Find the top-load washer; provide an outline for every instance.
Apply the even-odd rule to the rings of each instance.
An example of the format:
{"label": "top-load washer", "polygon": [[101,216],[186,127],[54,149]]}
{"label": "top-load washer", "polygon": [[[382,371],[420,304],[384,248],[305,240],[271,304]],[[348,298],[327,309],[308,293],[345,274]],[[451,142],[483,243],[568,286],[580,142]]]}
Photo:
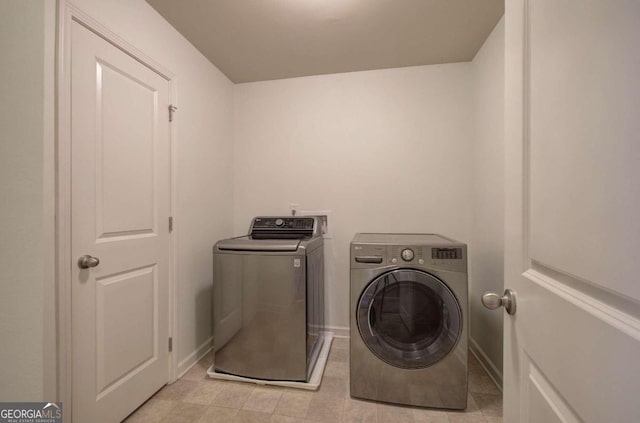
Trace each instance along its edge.
{"label": "top-load washer", "polygon": [[248,235],[220,241],[214,245],[213,323],[214,331],[214,368],[215,372],[255,379],[308,382],[323,341],[320,335],[324,328],[324,263],[323,242],[318,218],[312,217],[290,217],[257,217],[253,219]]}
{"label": "top-load washer", "polygon": [[350,394],[354,397],[400,404],[440,408],[465,409],[467,404],[468,290],[466,245],[436,234],[363,234],[356,235],[351,244],[350,262],[351,272]]}

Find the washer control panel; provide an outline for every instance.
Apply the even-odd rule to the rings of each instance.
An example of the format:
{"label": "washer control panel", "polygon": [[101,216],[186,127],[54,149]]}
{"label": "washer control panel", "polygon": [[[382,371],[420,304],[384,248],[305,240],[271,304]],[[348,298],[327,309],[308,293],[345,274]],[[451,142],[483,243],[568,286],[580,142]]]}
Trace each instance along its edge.
{"label": "washer control panel", "polygon": [[409,262],[413,260],[415,256],[414,252],[412,249],[408,248],[402,250],[401,255],[402,259],[406,262]]}
{"label": "washer control panel", "polygon": [[450,247],[444,245],[438,246],[432,246],[411,244],[399,245],[351,244],[351,268],[367,268],[385,266],[423,267],[427,269],[434,269],[459,272],[467,271],[466,256],[466,247],[454,245]]}
{"label": "washer control panel", "polygon": [[462,260],[462,248],[431,248],[431,258],[435,260],[451,260],[449,259],[458,260]]}
{"label": "washer control panel", "polygon": [[249,231],[249,235],[257,239],[301,238],[313,236],[316,231],[316,219],[312,217],[255,217]]}
{"label": "washer control panel", "polygon": [[399,264],[432,267],[432,266],[448,270],[457,271],[466,270],[465,259],[464,261],[465,249],[460,247],[438,247],[411,245],[400,245],[398,246],[387,246],[386,254],[387,258],[386,263],[392,265],[401,265]]}
{"label": "washer control panel", "polygon": [[284,230],[294,229],[295,230],[309,230],[313,229],[314,219],[310,217],[256,217],[253,222],[251,230],[255,230],[276,229],[281,228]]}

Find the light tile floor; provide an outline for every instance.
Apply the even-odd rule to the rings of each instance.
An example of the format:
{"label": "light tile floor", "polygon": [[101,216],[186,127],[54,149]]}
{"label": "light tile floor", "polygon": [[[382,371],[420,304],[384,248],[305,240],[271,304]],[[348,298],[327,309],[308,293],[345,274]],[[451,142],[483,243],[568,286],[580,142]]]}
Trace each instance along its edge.
{"label": "light tile floor", "polygon": [[242,423],[287,423],[310,422],[345,423],[357,422],[430,423],[491,423],[502,422],[502,397],[501,393],[472,354],[469,354],[469,389],[468,408],[462,412],[391,405],[353,399],[349,397],[348,343],[347,339],[334,339],[331,351],[320,389],[314,392],[288,388],[260,386],[251,384],[208,379],[206,370],[211,364],[211,355],[206,356],[178,381],[163,388],[131,415],[125,422],[130,423],[144,422],[153,423],[221,423],[225,422]]}

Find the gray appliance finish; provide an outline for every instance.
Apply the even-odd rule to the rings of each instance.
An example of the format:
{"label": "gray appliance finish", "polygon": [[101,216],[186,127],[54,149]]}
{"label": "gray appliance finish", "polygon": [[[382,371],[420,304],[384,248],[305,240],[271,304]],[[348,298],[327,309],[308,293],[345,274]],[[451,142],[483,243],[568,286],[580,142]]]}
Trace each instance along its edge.
{"label": "gray appliance finish", "polygon": [[324,258],[323,239],[319,231],[319,220],[314,217],[255,217],[251,225],[249,235],[220,241],[214,246],[213,268],[214,272],[213,295],[214,368],[216,372],[256,379],[283,381],[308,381],[322,346],[321,333],[324,329]]}
{"label": "gray appliance finish", "polygon": [[467,404],[468,290],[466,245],[436,234],[364,234],[357,234],[351,243],[350,264],[351,291],[350,296],[350,394],[354,397],[406,405],[454,409],[465,409]]}

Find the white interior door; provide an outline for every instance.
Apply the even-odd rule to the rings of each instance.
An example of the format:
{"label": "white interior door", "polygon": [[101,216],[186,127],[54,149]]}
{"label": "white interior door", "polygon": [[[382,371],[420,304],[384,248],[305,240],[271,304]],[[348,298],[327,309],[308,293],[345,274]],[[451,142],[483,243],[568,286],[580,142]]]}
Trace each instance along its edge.
{"label": "white interior door", "polygon": [[516,0],[506,2],[506,235],[505,287],[516,291],[517,309],[513,317],[505,313],[504,408],[505,422],[640,422],[640,218],[640,53],[640,1]]}
{"label": "white interior door", "polygon": [[[167,382],[169,373],[168,332],[168,285],[170,244],[168,222],[170,206],[170,153],[168,116],[169,82],[146,66],[75,21],[71,30],[71,124],[72,282],[72,413],[74,422],[119,422]],[[85,254],[99,259],[98,266],[81,269],[77,260]]]}

